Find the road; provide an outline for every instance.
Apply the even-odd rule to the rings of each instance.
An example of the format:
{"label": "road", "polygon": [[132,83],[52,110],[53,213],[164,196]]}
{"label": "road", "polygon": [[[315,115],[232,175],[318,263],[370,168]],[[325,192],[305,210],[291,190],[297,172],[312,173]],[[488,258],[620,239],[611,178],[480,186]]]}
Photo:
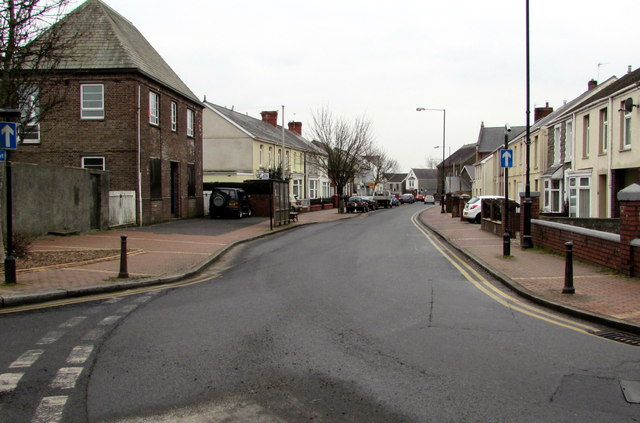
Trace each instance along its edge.
{"label": "road", "polygon": [[0,421],[15,422],[449,422],[625,422],[640,421],[640,405],[625,402],[620,383],[640,380],[640,357],[638,348],[589,335],[590,325],[543,310],[516,298],[448,249],[431,234],[418,226],[412,216],[426,206],[418,204],[370,213],[357,218],[305,227],[243,246],[199,277],[171,288],[153,289],[64,306],[0,316],[0,334],[3,344],[0,355]]}

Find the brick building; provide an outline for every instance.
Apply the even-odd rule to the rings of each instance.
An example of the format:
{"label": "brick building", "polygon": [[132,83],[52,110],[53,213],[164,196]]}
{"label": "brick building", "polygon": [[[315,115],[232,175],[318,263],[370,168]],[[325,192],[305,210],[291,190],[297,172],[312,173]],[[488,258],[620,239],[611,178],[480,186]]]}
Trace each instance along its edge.
{"label": "brick building", "polygon": [[[88,0],[58,23],[66,36],[75,38],[72,50],[56,68],[58,80],[63,82],[65,100],[42,117],[38,125],[23,135],[19,148],[13,155],[13,161],[107,170],[109,174],[109,190],[113,195],[128,194],[135,212],[136,223],[145,225],[170,219],[202,215],[202,104],[142,35],[129,21],[99,0]],[[111,204],[110,213],[117,213],[117,205]]]}

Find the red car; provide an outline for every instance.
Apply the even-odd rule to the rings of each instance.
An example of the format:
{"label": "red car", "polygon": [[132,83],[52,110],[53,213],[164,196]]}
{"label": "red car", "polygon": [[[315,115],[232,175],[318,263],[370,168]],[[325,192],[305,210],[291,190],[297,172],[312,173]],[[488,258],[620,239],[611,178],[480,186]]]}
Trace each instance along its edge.
{"label": "red car", "polygon": [[423,194],[417,194],[415,198],[415,201],[424,202],[424,198]]}

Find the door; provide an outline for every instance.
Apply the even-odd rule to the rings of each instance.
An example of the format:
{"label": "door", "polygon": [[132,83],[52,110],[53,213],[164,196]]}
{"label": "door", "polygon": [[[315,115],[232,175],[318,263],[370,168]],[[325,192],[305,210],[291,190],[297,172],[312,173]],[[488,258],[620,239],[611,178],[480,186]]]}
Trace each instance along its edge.
{"label": "door", "polygon": [[175,218],[180,218],[180,199],[179,195],[180,191],[179,186],[179,162],[171,162],[171,170],[170,175],[171,179],[170,183],[171,189],[171,216]]}

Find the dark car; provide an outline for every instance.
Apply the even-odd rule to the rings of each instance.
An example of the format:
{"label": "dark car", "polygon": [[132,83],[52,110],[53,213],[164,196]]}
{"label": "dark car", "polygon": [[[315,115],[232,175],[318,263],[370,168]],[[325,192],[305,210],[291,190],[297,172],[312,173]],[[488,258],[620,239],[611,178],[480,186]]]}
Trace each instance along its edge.
{"label": "dark car", "polygon": [[249,197],[242,188],[232,188],[220,187],[214,189],[210,198],[210,218],[228,216],[240,219],[244,216],[251,216],[251,210],[249,202]]}
{"label": "dark car", "polygon": [[365,196],[361,197],[367,202],[369,206],[369,210],[377,210],[378,208],[378,204],[376,200],[375,200],[373,196]]}
{"label": "dark car", "polygon": [[367,201],[361,197],[357,196],[352,196],[347,200],[346,205],[345,204],[347,213],[350,213],[360,211],[366,214],[369,210],[369,206]]}
{"label": "dark car", "polygon": [[400,198],[400,203],[403,204],[407,203],[409,204],[413,204],[415,201],[413,194],[403,194]]}

